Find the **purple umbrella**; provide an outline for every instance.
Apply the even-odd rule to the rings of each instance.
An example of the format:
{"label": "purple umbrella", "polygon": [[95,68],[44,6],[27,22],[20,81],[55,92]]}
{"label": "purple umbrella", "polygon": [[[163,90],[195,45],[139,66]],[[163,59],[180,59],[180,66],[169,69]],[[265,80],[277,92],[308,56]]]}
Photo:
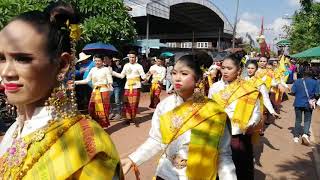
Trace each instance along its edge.
{"label": "purple umbrella", "polygon": [[106,44],[101,42],[99,42],[95,43],[88,44],[83,48],[83,52],[86,54],[95,55],[93,54],[108,55],[114,55],[118,53],[118,51],[114,46],[110,44]]}

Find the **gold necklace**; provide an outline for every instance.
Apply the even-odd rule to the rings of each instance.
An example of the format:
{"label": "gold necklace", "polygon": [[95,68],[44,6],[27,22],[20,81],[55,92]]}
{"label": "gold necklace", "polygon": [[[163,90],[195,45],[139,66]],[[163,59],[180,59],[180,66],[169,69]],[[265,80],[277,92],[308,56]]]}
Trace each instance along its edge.
{"label": "gold necklace", "polygon": [[[182,114],[177,114],[176,111],[173,111],[172,119],[170,127],[170,131],[172,132],[176,132],[176,135],[182,127],[187,121],[183,120],[191,113],[194,114],[197,110],[198,112],[199,107],[203,105],[204,103],[204,98],[202,102],[194,102],[193,100],[189,100],[189,102],[184,102],[187,103],[192,103],[192,105],[185,110]],[[177,106],[177,100],[178,96],[176,93],[175,102],[175,109]]]}
{"label": "gold necklace", "polygon": [[[49,121],[49,125],[45,127],[24,138],[18,138],[14,139],[13,144],[1,158],[0,171],[0,178],[7,178],[17,176],[13,179],[22,179],[26,174],[33,166],[40,159],[44,153],[48,151],[51,147],[68,129],[81,119],[82,116],[78,116],[68,119],[57,121]],[[35,143],[40,142],[45,139],[45,134],[53,130],[56,130],[56,136],[48,140],[48,142],[44,142],[43,148],[38,150],[40,151],[33,155],[32,159],[31,164],[25,165],[25,160],[27,156],[28,150]],[[15,137],[18,133],[19,127],[14,134]],[[12,174],[12,172],[18,172],[18,174]],[[63,121],[68,121],[68,123],[63,123]]]}

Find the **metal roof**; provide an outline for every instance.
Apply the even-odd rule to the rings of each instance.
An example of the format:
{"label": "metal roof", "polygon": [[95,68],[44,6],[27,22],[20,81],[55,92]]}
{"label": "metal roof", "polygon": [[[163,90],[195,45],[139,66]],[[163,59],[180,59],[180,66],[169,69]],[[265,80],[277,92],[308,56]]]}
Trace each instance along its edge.
{"label": "metal roof", "polygon": [[124,3],[132,8],[132,11],[129,13],[134,17],[142,17],[148,14],[157,17],[184,24],[188,23],[190,25],[197,28],[203,32],[210,31],[218,29],[217,26],[221,27],[224,33],[228,34],[232,34],[233,27],[224,14],[220,10],[212,1],[208,0],[124,0]]}

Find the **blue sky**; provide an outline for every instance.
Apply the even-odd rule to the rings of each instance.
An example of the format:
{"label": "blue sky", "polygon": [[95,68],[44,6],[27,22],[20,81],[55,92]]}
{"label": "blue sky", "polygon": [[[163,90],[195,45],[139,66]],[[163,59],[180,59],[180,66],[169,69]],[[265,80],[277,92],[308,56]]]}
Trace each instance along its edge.
{"label": "blue sky", "polygon": [[[282,18],[287,15],[292,16],[296,10],[300,9],[299,0],[239,0],[238,29],[237,27],[238,36],[244,36],[247,31],[255,39],[260,30],[261,22],[261,18],[264,17],[264,28],[266,28],[265,33],[267,39],[267,43],[271,45],[279,40],[284,34],[282,28],[283,25],[290,25],[290,20]],[[235,20],[236,8],[236,0],[211,0],[227,17],[232,24],[232,26]]]}

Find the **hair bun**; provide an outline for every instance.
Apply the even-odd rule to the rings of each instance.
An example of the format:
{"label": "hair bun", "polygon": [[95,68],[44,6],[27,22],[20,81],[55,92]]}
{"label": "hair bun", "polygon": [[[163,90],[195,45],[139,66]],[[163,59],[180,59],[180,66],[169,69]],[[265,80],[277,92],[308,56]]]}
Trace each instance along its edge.
{"label": "hair bun", "polygon": [[53,2],[48,5],[44,10],[44,13],[47,15],[50,22],[50,23],[55,25],[59,27],[66,27],[66,23],[68,20],[70,24],[77,24],[78,22],[75,12],[71,5],[71,4],[61,1],[57,1],[59,2]]}
{"label": "hair bun", "polygon": [[195,54],[194,55],[194,60],[197,64],[199,67],[208,68],[211,66],[213,61],[212,57],[205,52],[199,52]]}

